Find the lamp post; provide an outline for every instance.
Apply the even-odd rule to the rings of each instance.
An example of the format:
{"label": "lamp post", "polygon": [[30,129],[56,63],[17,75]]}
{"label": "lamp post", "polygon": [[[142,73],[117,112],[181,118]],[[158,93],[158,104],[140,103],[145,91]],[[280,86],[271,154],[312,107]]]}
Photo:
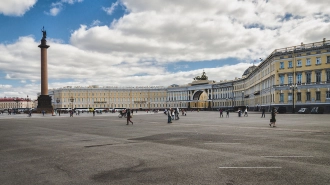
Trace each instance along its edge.
{"label": "lamp post", "polygon": [[242,91],[242,106],[244,106],[244,99],[243,101],[244,95],[244,91]]}
{"label": "lamp post", "polygon": [[16,103],[16,112],[15,113],[19,112],[18,111],[18,105],[19,99],[18,98],[14,98],[14,100]]}
{"label": "lamp post", "polygon": [[293,103],[292,108],[292,112],[294,115],[295,111],[295,101],[294,96],[295,98],[294,93],[297,88],[297,84],[292,84],[294,85],[290,85],[290,89],[292,89],[292,103]]}
{"label": "lamp post", "polygon": [[29,96],[27,94],[27,104],[26,108],[29,108],[29,103],[28,105],[29,100]]}
{"label": "lamp post", "polygon": [[271,93],[272,87],[271,85],[269,89],[270,93],[270,101],[269,112],[271,112],[271,109],[272,97]]}
{"label": "lamp post", "polygon": [[71,109],[73,112],[73,106],[74,98],[72,97],[71,96],[70,101],[72,105],[72,109]]}
{"label": "lamp post", "polygon": [[56,100],[57,106],[57,110],[59,107],[58,103],[59,104],[60,103],[60,99],[58,97]]}

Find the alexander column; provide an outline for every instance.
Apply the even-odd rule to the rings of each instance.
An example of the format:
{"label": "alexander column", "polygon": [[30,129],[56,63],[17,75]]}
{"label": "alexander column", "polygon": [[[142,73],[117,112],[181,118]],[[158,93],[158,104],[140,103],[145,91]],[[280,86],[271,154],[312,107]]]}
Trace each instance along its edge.
{"label": "alexander column", "polygon": [[38,98],[38,101],[37,112],[40,112],[44,110],[44,111],[51,112],[53,111],[53,108],[51,104],[51,98],[48,94],[48,81],[47,62],[47,50],[50,46],[46,44],[46,30],[43,28],[42,30],[43,36],[41,40],[41,44],[38,46],[41,50],[41,94]]}

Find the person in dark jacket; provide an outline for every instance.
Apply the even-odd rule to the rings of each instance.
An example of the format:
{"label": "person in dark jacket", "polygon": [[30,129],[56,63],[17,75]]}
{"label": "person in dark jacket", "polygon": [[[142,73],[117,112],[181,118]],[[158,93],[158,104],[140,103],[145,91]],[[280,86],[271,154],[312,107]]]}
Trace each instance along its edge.
{"label": "person in dark jacket", "polygon": [[262,108],[262,113],[261,118],[264,117],[265,119],[265,108]]}
{"label": "person in dark jacket", "polygon": [[130,121],[131,122],[133,126],[133,122],[129,119],[131,119],[131,112],[128,108],[126,111],[127,115],[127,124],[125,125],[128,125]]}
{"label": "person in dark jacket", "polygon": [[273,127],[277,127],[275,126],[276,120],[275,116],[276,118],[276,112],[277,114],[275,107],[272,109],[270,122],[269,126],[270,124],[270,128],[273,124]]}

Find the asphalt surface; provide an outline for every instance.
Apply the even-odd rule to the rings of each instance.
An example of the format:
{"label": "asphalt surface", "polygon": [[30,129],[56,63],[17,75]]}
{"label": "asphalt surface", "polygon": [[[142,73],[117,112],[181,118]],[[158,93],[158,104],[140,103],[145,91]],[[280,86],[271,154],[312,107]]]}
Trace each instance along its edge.
{"label": "asphalt surface", "polygon": [[180,120],[174,120],[172,124],[167,124],[167,116],[162,113],[151,113],[139,112],[134,114],[132,120],[134,124],[126,125],[126,118],[118,118],[117,114],[107,113],[94,116],[86,113],[70,118],[68,114],[62,114],[58,116],[34,114],[30,118],[25,115],[0,115],[0,181],[1,185],[24,184],[41,185],[62,184],[67,185],[78,184],[205,184],[219,184],[228,185],[245,184],[249,185],[318,184],[322,185],[330,184],[330,114],[316,115],[278,114],[275,128],[268,127],[270,115],[266,113],[266,118],[260,118],[261,114],[250,113],[248,117],[237,117],[237,113],[230,113],[230,118],[220,118],[218,112],[187,112],[187,116],[180,116]]}

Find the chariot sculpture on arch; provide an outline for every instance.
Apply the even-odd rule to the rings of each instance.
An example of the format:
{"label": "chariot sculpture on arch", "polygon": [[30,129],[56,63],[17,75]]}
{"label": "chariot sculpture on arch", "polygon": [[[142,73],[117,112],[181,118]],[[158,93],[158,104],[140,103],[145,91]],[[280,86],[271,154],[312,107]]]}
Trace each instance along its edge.
{"label": "chariot sculpture on arch", "polygon": [[204,71],[203,69],[203,73],[201,77],[199,76],[197,76],[193,79],[196,80],[208,80],[208,77],[207,77],[205,72]]}

